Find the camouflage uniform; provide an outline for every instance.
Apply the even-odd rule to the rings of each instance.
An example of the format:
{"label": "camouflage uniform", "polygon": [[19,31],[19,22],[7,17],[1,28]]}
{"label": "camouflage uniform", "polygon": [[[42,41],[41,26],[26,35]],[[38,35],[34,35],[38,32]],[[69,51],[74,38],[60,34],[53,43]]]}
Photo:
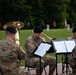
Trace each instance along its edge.
{"label": "camouflage uniform", "polygon": [[73,70],[73,73],[76,73],[76,45],[72,52],[69,58],[69,62],[70,66]]}
{"label": "camouflage uniform", "polygon": [[[0,43],[0,69],[2,70],[3,74],[4,75],[23,75],[23,71],[20,70],[19,60],[24,59],[25,59],[25,53],[23,52],[21,47],[18,46],[20,45],[15,44],[12,40],[8,39],[3,39],[5,40],[1,40]],[[1,74],[0,73],[0,75],[1,75]]]}
{"label": "camouflage uniform", "polygon": [[[39,75],[40,73],[40,62],[39,57],[33,54],[34,49],[37,47],[38,47],[38,45],[42,42],[42,38],[41,37],[37,39],[32,36],[30,36],[25,43],[26,52],[28,60],[27,59],[26,64],[32,67],[35,67],[36,69],[36,75]],[[54,69],[55,71],[56,62],[55,58],[50,56],[43,56],[45,57],[41,58],[41,72],[42,72],[44,67],[48,65],[49,65],[49,70],[50,74],[48,75],[53,75]]]}
{"label": "camouflage uniform", "polygon": [[[76,47],[75,47],[72,52],[69,56],[69,61],[68,61],[70,65],[70,66],[73,70],[73,73],[76,73],[76,65],[75,67],[76,63]],[[72,36],[70,37],[68,37],[67,40],[75,40],[75,42],[76,44],[76,39],[73,38],[75,37]]]}

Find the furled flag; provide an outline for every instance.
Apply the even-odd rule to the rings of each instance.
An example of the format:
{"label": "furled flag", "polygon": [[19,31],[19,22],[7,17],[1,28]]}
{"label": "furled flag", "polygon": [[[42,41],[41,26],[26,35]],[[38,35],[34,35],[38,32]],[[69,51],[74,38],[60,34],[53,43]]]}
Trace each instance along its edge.
{"label": "furled flag", "polygon": [[1,21],[0,23],[0,29],[2,26]]}
{"label": "furled flag", "polygon": [[56,21],[54,20],[53,25],[54,29],[56,26]]}

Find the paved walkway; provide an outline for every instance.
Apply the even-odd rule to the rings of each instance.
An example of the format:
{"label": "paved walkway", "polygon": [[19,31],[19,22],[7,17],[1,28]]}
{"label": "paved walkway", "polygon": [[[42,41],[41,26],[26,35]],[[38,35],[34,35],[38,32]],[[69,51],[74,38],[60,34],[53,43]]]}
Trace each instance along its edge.
{"label": "paved walkway", "polygon": [[[66,69],[64,69],[64,73],[63,74],[62,73],[62,64],[60,64],[62,63],[58,64],[58,70],[57,74],[60,75],[67,75],[69,74],[65,74],[66,70],[65,72]],[[36,73],[36,71],[34,70],[32,70],[30,71],[32,75],[35,75]],[[46,69],[47,75],[48,75],[49,70],[49,66],[48,66],[44,69]],[[43,71],[42,75],[45,75],[45,72]],[[54,75],[56,75],[56,71],[55,69]],[[71,67],[70,70],[71,72]],[[21,68],[23,68],[22,66]]]}

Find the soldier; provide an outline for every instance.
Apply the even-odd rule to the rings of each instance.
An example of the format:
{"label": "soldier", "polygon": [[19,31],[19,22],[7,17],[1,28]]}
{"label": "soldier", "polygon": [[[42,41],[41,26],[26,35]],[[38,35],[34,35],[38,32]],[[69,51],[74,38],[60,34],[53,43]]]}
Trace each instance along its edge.
{"label": "soldier", "polygon": [[72,67],[72,72],[76,75],[76,45],[72,52],[69,58],[69,61],[68,61],[70,65],[71,69]]}
{"label": "soldier", "polygon": [[[69,57],[68,57],[68,62],[69,62],[70,66],[72,69],[73,70],[73,73],[76,73],[76,47],[73,49],[72,53],[69,55]],[[75,40],[75,43],[76,43],[76,27],[73,28],[72,33],[74,34],[72,36],[67,38],[67,40]],[[76,75],[76,74],[75,75]]]}
{"label": "soldier", "polygon": [[31,67],[35,67],[36,69],[36,75],[40,75],[40,71],[42,75],[43,69],[44,67],[48,65],[49,65],[49,75],[53,75],[53,74],[55,70],[56,65],[56,61],[54,57],[49,56],[45,56],[41,58],[41,72],[40,69],[40,62],[39,57],[33,54],[33,50],[34,51],[37,46],[38,48],[38,46],[42,41],[45,42],[45,39],[40,36],[43,30],[44,29],[42,29],[38,26],[34,28],[36,29],[33,30],[33,35],[28,38],[25,43],[26,52],[28,60],[27,58],[26,63],[26,64],[30,66]]}
{"label": "soldier", "polygon": [[19,60],[24,59],[25,59],[26,55],[24,51],[21,46],[17,45],[15,42],[15,36],[16,32],[17,32],[15,27],[11,26],[8,26],[5,31],[6,38],[2,40],[0,40],[0,71],[2,74],[3,75],[24,75],[23,72],[24,71],[20,69]]}
{"label": "soldier", "polygon": [[[72,36],[68,37],[67,40],[74,40],[72,39],[76,40],[76,27],[74,27],[72,31]],[[75,40],[75,42],[76,42],[76,41]]]}

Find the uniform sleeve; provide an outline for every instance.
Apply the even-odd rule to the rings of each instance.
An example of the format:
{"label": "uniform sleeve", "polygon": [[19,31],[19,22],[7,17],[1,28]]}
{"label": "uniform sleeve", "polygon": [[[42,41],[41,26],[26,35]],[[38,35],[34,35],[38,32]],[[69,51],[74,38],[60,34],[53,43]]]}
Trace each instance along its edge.
{"label": "uniform sleeve", "polygon": [[72,55],[73,59],[75,59],[76,62],[76,45],[72,52],[71,57]]}
{"label": "uniform sleeve", "polygon": [[74,68],[76,65],[76,47],[75,47],[72,52],[69,58],[68,57],[68,61],[71,67]]}
{"label": "uniform sleeve", "polygon": [[28,52],[31,53],[33,52],[35,48],[36,48],[34,43],[30,40],[27,40],[25,43],[25,47]]}
{"label": "uniform sleeve", "polygon": [[73,63],[76,62],[76,45],[75,47],[70,55],[69,59],[69,63],[75,64]]}

